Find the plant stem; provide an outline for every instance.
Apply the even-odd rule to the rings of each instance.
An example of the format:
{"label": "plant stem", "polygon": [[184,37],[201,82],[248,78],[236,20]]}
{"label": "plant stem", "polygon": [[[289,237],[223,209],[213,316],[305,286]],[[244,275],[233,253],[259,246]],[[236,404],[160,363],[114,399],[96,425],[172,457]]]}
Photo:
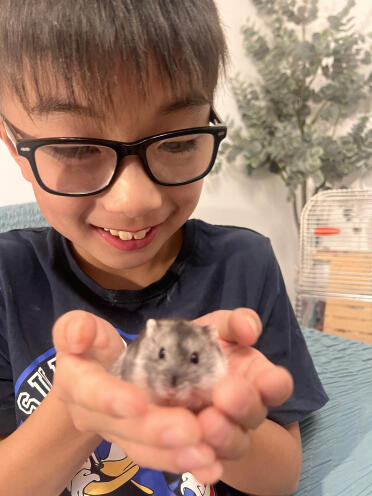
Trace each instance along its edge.
{"label": "plant stem", "polygon": [[305,179],[302,184],[301,189],[301,212],[307,202],[307,183],[306,179]]}
{"label": "plant stem", "polygon": [[341,108],[342,107],[338,106],[338,110],[334,126],[332,134],[332,138],[336,137],[335,136],[336,131],[337,127],[341,114]]}
{"label": "plant stem", "polygon": [[311,86],[315,80],[317,76],[318,71],[321,65],[321,60],[320,60],[316,68],[312,78],[311,79],[307,85],[310,90],[310,88]]}
{"label": "plant stem", "polygon": [[302,211],[304,207],[307,202],[307,183],[306,178],[301,185],[300,196],[301,203],[298,206],[298,198],[295,194],[292,204],[294,217],[296,227],[299,234],[300,228],[300,218]]}
{"label": "plant stem", "polygon": [[295,196],[292,202],[293,211],[295,222],[296,227],[298,232],[299,232],[300,228],[300,222],[298,212],[297,204],[297,200],[296,196]]}
{"label": "plant stem", "polygon": [[313,125],[315,124],[319,117],[321,113],[326,107],[326,106],[330,103],[326,101],[322,103],[322,104],[318,109],[315,115],[311,121],[310,124]]}
{"label": "plant stem", "polygon": [[301,121],[298,109],[297,110],[294,104],[293,105],[293,110],[296,117],[298,127],[300,131],[301,135],[302,139],[304,135],[303,125]]}
{"label": "plant stem", "polygon": [[326,182],[325,180],[317,187],[316,187],[313,194],[315,195],[325,186]]}

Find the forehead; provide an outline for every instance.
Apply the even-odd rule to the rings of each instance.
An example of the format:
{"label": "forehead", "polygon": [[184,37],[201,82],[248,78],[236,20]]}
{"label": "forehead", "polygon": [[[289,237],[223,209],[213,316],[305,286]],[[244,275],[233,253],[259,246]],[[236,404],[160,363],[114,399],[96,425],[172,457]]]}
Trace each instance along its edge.
{"label": "forehead", "polygon": [[71,81],[66,81],[55,76],[55,71],[45,71],[45,77],[34,78],[25,74],[22,95],[6,88],[2,95],[1,110],[5,104],[17,101],[31,118],[45,117],[51,114],[68,114],[83,118],[88,117],[103,121],[115,119],[124,112],[130,117],[136,116],[140,112],[146,111],[150,112],[156,107],[161,114],[188,107],[195,107],[212,102],[204,88],[194,84],[181,76],[179,81],[171,80],[151,63],[144,79],[127,67],[125,72],[122,68],[113,73],[105,80],[90,80],[88,84],[77,74]]}
{"label": "forehead", "polygon": [[159,343],[171,345],[176,345],[179,347],[187,347],[194,346],[195,341],[204,340],[205,337],[203,333],[199,328],[190,325],[186,325],[181,322],[176,324],[172,323],[162,323],[161,327],[157,331],[155,334],[155,338]]}

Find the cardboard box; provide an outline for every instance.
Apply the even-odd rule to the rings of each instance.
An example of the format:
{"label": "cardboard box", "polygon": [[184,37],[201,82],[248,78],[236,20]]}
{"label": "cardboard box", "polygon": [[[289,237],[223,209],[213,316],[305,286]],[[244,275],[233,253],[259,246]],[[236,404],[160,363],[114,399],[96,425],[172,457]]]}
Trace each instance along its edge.
{"label": "cardboard box", "polygon": [[359,340],[372,344],[372,252],[366,251],[319,250],[313,255],[313,259],[329,265],[328,279],[325,283],[327,293],[333,296],[326,299],[323,330],[328,333]]}
{"label": "cardboard box", "polygon": [[362,301],[355,299],[333,298],[327,298],[323,330],[328,333],[362,341],[372,344],[372,302],[366,301]]}
{"label": "cardboard box", "polygon": [[329,264],[328,292],[333,293],[346,293],[358,295],[372,295],[372,252],[344,251],[319,251],[315,254],[314,259],[330,263]]}

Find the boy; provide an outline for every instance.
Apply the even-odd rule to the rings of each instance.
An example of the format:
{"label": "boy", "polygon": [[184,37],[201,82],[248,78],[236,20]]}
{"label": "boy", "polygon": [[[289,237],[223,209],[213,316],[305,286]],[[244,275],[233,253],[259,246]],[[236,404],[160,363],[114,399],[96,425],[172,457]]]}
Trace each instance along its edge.
{"label": "boy", "polygon": [[[246,229],[211,226],[199,221],[187,221],[199,200],[203,178],[212,167],[219,143],[226,133],[212,107],[218,72],[225,59],[225,44],[213,0],[64,0],[0,1],[1,136],[27,180],[31,182],[39,207],[53,228],[18,230],[0,236],[0,381],[1,485],[3,494],[36,496],[108,494],[112,495],[185,493],[228,494],[291,494],[298,483],[301,463],[301,445],[298,421],[327,401],[287,298],[280,272],[267,239]],[[229,360],[229,375],[215,387],[212,406],[195,415],[185,409],[150,406],[139,390],[107,373],[126,341],[133,340],[149,318],[176,317],[217,324],[221,345]]]}

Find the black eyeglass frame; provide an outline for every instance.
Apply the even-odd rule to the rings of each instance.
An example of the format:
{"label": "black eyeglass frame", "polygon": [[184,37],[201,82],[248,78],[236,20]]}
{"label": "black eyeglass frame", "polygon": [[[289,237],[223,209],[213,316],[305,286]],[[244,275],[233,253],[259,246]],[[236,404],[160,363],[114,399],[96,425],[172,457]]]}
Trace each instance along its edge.
{"label": "black eyeglass frame", "polygon": [[[28,160],[36,180],[40,187],[48,193],[60,196],[77,197],[95,195],[100,193],[111,186],[115,180],[118,172],[121,161],[125,156],[134,155],[139,156],[145,171],[150,178],[157,184],[165,186],[179,186],[189,184],[197,181],[203,178],[210,172],[214,165],[220,143],[226,137],[227,131],[227,127],[222,122],[212,107],[211,107],[209,120],[214,126],[208,126],[189,128],[153,135],[130,143],[109,140],[89,138],[60,137],[29,140],[16,138],[16,132],[13,127],[4,116],[0,116],[3,120],[7,134],[15,147],[19,155],[24,157]],[[54,144],[67,144],[98,145],[105,146],[112,149],[116,152],[117,160],[113,173],[107,184],[96,190],[85,193],[62,193],[51,189],[43,183],[38,171],[35,159],[35,151],[40,147]],[[170,183],[158,180],[153,174],[148,164],[146,156],[146,151],[149,146],[155,142],[170,138],[175,138],[181,136],[186,136],[192,134],[211,134],[214,138],[214,147],[211,160],[208,166],[204,172],[196,177],[189,180],[176,183]]]}

